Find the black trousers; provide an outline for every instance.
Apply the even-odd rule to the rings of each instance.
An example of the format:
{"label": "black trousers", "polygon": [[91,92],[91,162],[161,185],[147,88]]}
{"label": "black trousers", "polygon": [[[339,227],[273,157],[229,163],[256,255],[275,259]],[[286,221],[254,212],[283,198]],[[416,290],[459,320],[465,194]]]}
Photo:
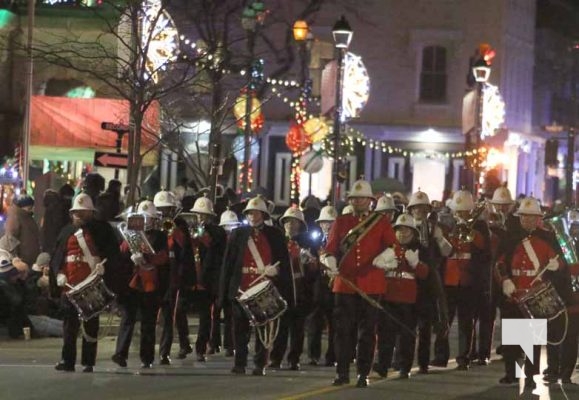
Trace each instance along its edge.
{"label": "black trousers", "polygon": [[279,330],[276,338],[270,356],[272,363],[281,363],[285,355],[289,340],[290,344],[287,358],[288,364],[298,364],[303,351],[305,335],[305,329],[306,313],[302,307],[293,307],[285,312],[281,317]]}
{"label": "black trousers", "polygon": [[160,341],[159,352],[161,357],[170,355],[174,334],[173,326],[176,326],[180,348],[183,349],[190,347],[188,322],[185,308],[184,293],[180,290],[174,289],[170,289],[161,305],[161,312],[163,319],[162,331]]}
{"label": "black trousers", "polygon": [[[396,346],[396,358],[400,368],[401,372],[409,372],[413,364],[416,339],[408,330],[415,332],[417,323],[416,308],[414,304],[407,304],[382,301],[381,304],[388,313],[378,315],[377,330],[378,344],[377,342],[378,356],[377,363],[380,369],[385,371],[391,368],[394,351]],[[403,324],[407,329],[403,328],[400,324]]]}
{"label": "black trousers", "polygon": [[[579,328],[579,314],[568,314],[568,320],[566,323],[564,314],[554,320],[549,322],[547,332],[548,338],[548,342],[555,343],[561,341],[566,330],[566,335],[564,340],[560,345],[547,344],[547,356],[548,372],[559,377],[563,380],[569,380],[573,374],[577,360],[578,350]],[[568,326],[565,328],[565,323]]]}
{"label": "black trousers", "polygon": [[497,306],[495,300],[493,299],[488,291],[481,290],[477,290],[474,299],[474,319],[475,325],[478,321],[478,351],[476,351],[476,337],[473,341],[472,353],[470,357],[472,360],[477,358],[481,360],[490,359],[494,332]]}
{"label": "black trousers", "polygon": [[[455,287],[445,286],[445,292],[447,297],[449,324],[451,327],[455,317],[458,314],[459,336],[458,353],[456,360],[458,364],[469,364],[472,347],[474,331],[474,318],[477,292],[470,287]],[[448,335],[444,337],[437,335],[435,342],[435,360],[439,362],[447,363],[450,357],[450,348]]]}
{"label": "black trousers", "polygon": [[234,351],[233,323],[232,306],[230,302],[225,302],[223,306],[223,314],[224,322],[223,331],[224,329],[223,336],[223,345],[226,350]]}
{"label": "black trousers", "polygon": [[[234,300],[232,303],[233,329],[234,333],[235,359],[234,357],[235,366],[242,367],[247,367],[248,348],[252,332],[254,329],[250,324],[249,320],[239,304]],[[268,358],[269,351],[263,346],[256,333],[255,344],[255,352],[253,361],[256,368],[265,368]]]}
{"label": "black trousers", "polygon": [[215,305],[216,301],[216,297],[208,290],[197,290],[195,299],[196,298],[199,315],[199,323],[197,339],[195,345],[197,354],[202,355],[206,354],[209,342],[214,347],[221,344],[220,315],[220,309]]}
{"label": "black trousers", "polygon": [[127,295],[119,299],[119,309],[121,313],[121,319],[116,347],[116,354],[126,360],[128,355],[138,311],[140,311],[141,318],[140,341],[140,358],[143,363],[149,364],[154,361],[155,347],[155,332],[157,315],[159,308],[159,297],[157,292],[145,293],[132,290]]}
{"label": "black trousers", "polygon": [[417,356],[418,365],[423,368],[428,368],[430,360],[431,344],[434,316],[434,308],[429,305],[421,304],[416,306],[418,335]]}
{"label": "black trousers", "polygon": [[[357,336],[357,351],[356,355],[357,367],[357,374],[363,376],[368,376],[372,365],[375,342],[376,325],[378,316],[378,310],[357,294],[349,294],[335,293],[334,319],[335,329],[335,349],[337,365],[337,374],[341,377],[349,377],[349,366],[355,351],[356,344],[352,343],[351,336],[354,330]],[[379,301],[379,296],[375,295],[370,296]]]}
{"label": "black trousers", "polygon": [[[502,350],[505,366],[505,375],[510,378],[515,379],[515,373],[516,371],[515,362],[525,356],[519,345],[502,345],[503,350]],[[541,346],[535,345],[533,348],[533,363],[531,363],[529,359],[525,359],[524,372],[527,379],[532,379],[532,376],[539,373],[541,353]],[[521,313],[516,304],[505,301],[501,308],[501,319],[518,319],[525,318]]]}
{"label": "black trousers", "polygon": [[[62,362],[68,366],[75,366],[77,355],[77,339],[79,334],[81,321],[79,319],[77,311],[67,298],[64,297],[62,302],[63,308],[63,335]],[[96,361],[97,345],[97,340],[99,328],[99,317],[97,316],[82,323],[85,334],[90,337],[89,340],[82,335],[81,362],[82,366],[94,366]],[[92,341],[90,338],[95,338]]]}
{"label": "black trousers", "polygon": [[335,363],[334,336],[333,309],[333,296],[327,301],[318,303],[317,305],[307,319],[308,343],[308,355],[310,359],[318,361],[320,359],[322,351],[322,335],[326,325],[328,328],[328,346],[325,355],[325,359],[326,363]]}

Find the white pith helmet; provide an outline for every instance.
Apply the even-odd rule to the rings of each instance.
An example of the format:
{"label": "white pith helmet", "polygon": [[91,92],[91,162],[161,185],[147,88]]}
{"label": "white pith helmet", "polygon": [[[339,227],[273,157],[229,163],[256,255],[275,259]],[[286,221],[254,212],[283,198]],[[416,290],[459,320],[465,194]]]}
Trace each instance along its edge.
{"label": "white pith helmet", "polygon": [[215,215],[214,211],[213,210],[213,204],[211,200],[209,198],[205,197],[199,197],[195,202],[192,209],[190,211],[194,213],[210,215]]}
{"label": "white pith helmet", "polygon": [[142,216],[153,218],[158,218],[159,216],[158,212],[153,202],[149,200],[145,200],[141,202],[140,202],[137,208],[137,214],[144,215]]}
{"label": "white pith helmet", "polygon": [[384,195],[380,197],[379,197],[377,201],[376,207],[374,211],[380,212],[381,211],[397,211],[394,200],[391,195]]}
{"label": "white pith helmet", "polygon": [[245,214],[249,211],[259,211],[263,212],[266,219],[270,217],[269,211],[264,199],[262,197],[258,196],[257,197],[251,198],[248,202],[244,210],[243,209],[243,214]]}
{"label": "white pith helmet", "polygon": [[510,190],[507,187],[501,186],[494,191],[491,201],[492,204],[509,205],[513,204],[513,201]]}
{"label": "white pith helmet", "polygon": [[430,201],[428,196],[425,192],[418,190],[418,191],[412,194],[408,204],[407,208],[418,205],[426,205],[431,206]]}
{"label": "white pith helmet", "polygon": [[450,207],[454,211],[470,211],[474,209],[474,201],[472,193],[466,190],[459,190],[454,193]]}
{"label": "white pith helmet", "polygon": [[337,213],[336,209],[332,206],[331,205],[327,205],[322,208],[319,216],[317,220],[316,218],[316,222],[326,222],[324,221],[330,222],[335,221],[336,217],[337,217]]}
{"label": "white pith helmet", "polygon": [[538,200],[532,197],[527,197],[522,199],[520,204],[514,215],[518,216],[523,215],[531,215],[542,216],[543,214]]}
{"label": "white pith helmet", "polygon": [[342,210],[341,216],[342,215],[353,214],[354,210],[352,205],[348,204]]}
{"label": "white pith helmet", "polygon": [[398,227],[403,226],[411,228],[417,232],[418,232],[414,218],[411,215],[407,214],[401,214],[397,219],[393,226],[394,230]]}
{"label": "white pith helmet", "polygon": [[88,194],[84,193],[81,193],[75,197],[71,208],[70,211],[84,210],[95,211],[95,210],[92,199],[91,198]]}
{"label": "white pith helmet", "polygon": [[356,180],[352,185],[350,192],[348,193],[347,198],[357,197],[374,198],[371,186],[369,182],[364,180]]}
{"label": "white pith helmet", "polygon": [[222,226],[235,226],[240,225],[240,222],[236,213],[228,209],[221,214],[220,219],[219,225]]}
{"label": "white pith helmet", "polygon": [[162,190],[155,194],[153,201],[153,202],[156,207],[175,207],[177,206],[176,202],[176,198],[174,194],[168,191]]}
{"label": "white pith helmet", "polygon": [[294,218],[298,220],[299,220],[303,227],[306,227],[306,224],[303,212],[296,207],[294,206],[288,208],[280,219],[280,224],[284,224],[286,219],[290,218]]}

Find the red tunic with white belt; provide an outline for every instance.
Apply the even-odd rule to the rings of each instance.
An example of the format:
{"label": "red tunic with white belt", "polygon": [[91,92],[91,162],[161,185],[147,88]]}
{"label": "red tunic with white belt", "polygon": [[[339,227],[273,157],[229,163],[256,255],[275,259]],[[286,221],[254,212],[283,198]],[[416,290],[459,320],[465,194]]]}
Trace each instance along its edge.
{"label": "red tunic with white belt", "polygon": [[[240,290],[245,292],[250,286],[260,275],[258,272],[258,265],[247,245],[245,247],[243,258],[242,277],[241,279]],[[263,232],[257,229],[252,229],[250,236],[255,241],[256,248],[260,255],[264,266],[270,265],[272,259],[270,246]]]}
{"label": "red tunic with white belt", "polygon": [[[74,286],[80,283],[89,276],[91,272],[91,268],[82,250],[75,234],[71,234],[67,240],[66,247],[66,255],[64,268],[61,271],[66,277],[68,284]],[[90,234],[85,230],[83,230],[83,237],[86,242],[88,249],[93,257],[97,254],[94,242]],[[65,292],[69,287],[65,287]]]}
{"label": "red tunic with white belt", "polygon": [[386,285],[387,288],[384,296],[384,300],[396,303],[415,304],[417,295],[417,286],[416,279],[425,279],[428,274],[428,266],[424,263],[419,261],[415,269],[411,267],[405,257],[405,253],[407,248],[396,242],[394,246],[395,255],[398,262],[398,268],[394,270],[390,270],[385,272],[387,284]]}
{"label": "red tunic with white belt", "polygon": [[453,248],[451,255],[447,258],[444,271],[444,285],[454,287],[459,286],[464,287],[468,287],[473,284],[473,280],[471,268],[472,253],[475,247],[479,249],[483,250],[486,242],[482,234],[476,230],[474,230],[474,238],[471,243],[461,240],[456,236],[451,236],[449,240]]}
{"label": "red tunic with white belt", "polygon": [[[374,258],[396,242],[395,234],[389,220],[386,216],[381,216],[378,220],[361,239],[357,241],[346,255],[341,255],[341,260],[338,256],[340,274],[334,280],[333,293],[341,293],[352,294],[357,293],[340,278],[342,276],[352,282],[365,293],[380,295],[386,291],[386,281],[383,270],[372,265]],[[346,236],[349,231],[371,214],[367,214],[360,216],[350,214],[338,216],[329,233],[328,242],[325,250],[328,255],[339,256],[340,241]]]}

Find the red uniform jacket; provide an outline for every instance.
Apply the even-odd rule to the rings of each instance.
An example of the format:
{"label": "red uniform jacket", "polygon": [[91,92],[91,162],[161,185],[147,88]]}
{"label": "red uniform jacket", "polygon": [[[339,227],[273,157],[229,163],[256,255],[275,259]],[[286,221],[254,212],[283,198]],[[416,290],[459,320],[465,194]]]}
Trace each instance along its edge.
{"label": "red uniform jacket", "polygon": [[369,215],[361,217],[349,214],[348,215],[338,216],[330,231],[326,248],[326,253],[335,256],[339,263],[340,274],[335,279],[333,287],[333,293],[356,293],[339,277],[342,276],[351,281],[366,294],[383,294],[386,289],[386,281],[383,270],[372,266],[373,259],[387,248],[392,246],[396,240],[392,227],[387,217],[381,216],[365,235],[362,239],[356,242],[348,253],[344,255],[340,254],[340,242],[347,234],[353,228]]}
{"label": "red uniform jacket", "polygon": [[[252,254],[247,245],[244,250],[242,273],[240,288],[242,291],[246,291],[250,286],[261,275],[258,272],[258,265],[254,259]],[[254,240],[257,249],[262,259],[263,265],[266,266],[270,264],[272,259],[270,246],[264,234],[261,230],[257,230],[253,229],[250,236]]]}
{"label": "red uniform jacket", "polygon": [[[77,285],[89,276],[91,272],[91,268],[85,258],[76,236],[72,233],[67,240],[66,246],[64,267],[62,271],[65,275],[67,279],[67,283],[73,286]],[[95,245],[93,239],[85,228],[83,231],[83,236],[87,244],[89,250],[93,256],[97,256]],[[68,291],[68,287],[65,287],[64,291]]]}
{"label": "red uniform jacket", "polygon": [[398,267],[396,270],[386,271],[387,288],[385,293],[384,300],[396,303],[401,303],[412,304],[416,303],[417,291],[417,286],[416,279],[425,279],[428,274],[428,266],[423,262],[419,262],[415,269],[409,265],[404,255],[407,248],[401,245],[398,242],[394,244],[394,249],[398,263]]}
{"label": "red uniform jacket", "polygon": [[[155,250],[155,255],[143,254],[147,263],[143,266],[135,266],[134,274],[129,285],[133,289],[144,292],[152,292],[161,289],[159,279],[159,268],[169,268],[169,253],[167,248],[168,242],[166,235],[160,232],[155,231],[146,233],[150,242]],[[130,253],[129,247],[127,242],[123,241],[121,245],[121,253],[127,254]]]}
{"label": "red uniform jacket", "polygon": [[475,249],[483,250],[489,245],[482,234],[478,230],[474,230],[474,238],[472,242],[466,242],[459,240],[457,236],[451,236],[449,240],[453,247],[453,251],[446,261],[444,272],[444,286],[456,286],[469,287],[473,285],[473,279],[474,271],[472,271],[472,256]]}

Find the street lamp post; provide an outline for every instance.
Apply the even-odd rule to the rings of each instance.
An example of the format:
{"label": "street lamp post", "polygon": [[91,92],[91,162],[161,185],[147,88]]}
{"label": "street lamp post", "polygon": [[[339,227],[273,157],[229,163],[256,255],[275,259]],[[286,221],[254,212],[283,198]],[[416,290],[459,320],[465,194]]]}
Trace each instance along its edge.
{"label": "street lamp post", "polygon": [[477,96],[476,109],[476,127],[473,131],[474,137],[469,140],[473,148],[469,150],[476,150],[476,154],[472,154],[472,172],[473,176],[472,183],[472,188],[474,196],[478,196],[478,194],[480,183],[480,172],[481,156],[479,152],[480,150],[482,130],[484,106],[484,94],[483,92],[484,86],[488,81],[491,72],[491,68],[483,58],[481,58],[473,64],[472,70],[476,83]]}
{"label": "street lamp post", "polygon": [[337,205],[340,198],[339,182],[340,160],[341,127],[342,121],[342,103],[345,65],[345,57],[349,45],[353,35],[353,32],[344,15],[337,21],[332,30],[333,37],[338,54],[336,76],[336,86],[333,135],[334,143],[334,158],[332,176],[333,200],[333,204]]}

